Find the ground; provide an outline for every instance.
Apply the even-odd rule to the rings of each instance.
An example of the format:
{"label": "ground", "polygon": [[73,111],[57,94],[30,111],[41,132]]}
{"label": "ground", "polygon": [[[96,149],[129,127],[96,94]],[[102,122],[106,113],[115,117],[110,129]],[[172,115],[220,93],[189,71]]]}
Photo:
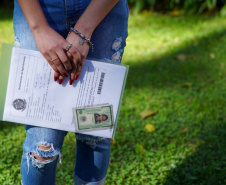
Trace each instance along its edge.
{"label": "ground", "polygon": [[[225,17],[215,16],[216,17],[182,15],[178,16],[162,15],[150,12],[144,12],[139,15],[130,15],[129,26],[129,35],[125,52],[122,62],[130,66],[130,68],[115,139],[112,143],[110,165],[107,175],[106,184],[136,184],[190,185],[194,184],[201,185],[221,185],[226,184],[225,174],[226,170],[226,111],[225,107],[226,103],[226,21]],[[1,147],[0,152],[0,184],[20,184],[20,164],[23,140],[25,136],[23,125],[8,123],[1,123],[0,128]],[[69,133],[66,137],[62,152],[63,158],[63,163],[58,165],[56,185],[73,184],[73,173],[75,154],[75,141],[73,133]],[[0,9],[0,43],[13,43],[12,11]],[[150,112],[150,116],[144,119],[141,116],[145,110]]]}

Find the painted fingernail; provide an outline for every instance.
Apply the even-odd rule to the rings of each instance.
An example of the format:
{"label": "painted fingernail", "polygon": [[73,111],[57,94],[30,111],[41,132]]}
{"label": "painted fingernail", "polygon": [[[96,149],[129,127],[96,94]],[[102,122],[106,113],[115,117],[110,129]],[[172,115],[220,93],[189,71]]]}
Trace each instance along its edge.
{"label": "painted fingernail", "polygon": [[77,80],[79,76],[78,74],[76,75],[75,76],[75,80]]}
{"label": "painted fingernail", "polygon": [[57,81],[57,77],[55,75],[54,77],[54,81],[56,82]]}
{"label": "painted fingernail", "polygon": [[74,81],[75,80],[70,79],[69,82],[70,85],[72,85]]}
{"label": "painted fingernail", "polygon": [[61,85],[63,80],[61,79],[59,79],[59,84]]}
{"label": "painted fingernail", "polygon": [[64,76],[68,77],[68,74],[66,73],[64,73]]}

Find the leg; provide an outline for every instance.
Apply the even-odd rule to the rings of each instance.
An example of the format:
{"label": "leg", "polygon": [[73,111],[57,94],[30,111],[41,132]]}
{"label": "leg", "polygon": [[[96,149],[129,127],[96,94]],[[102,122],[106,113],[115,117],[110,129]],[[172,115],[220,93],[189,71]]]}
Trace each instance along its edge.
{"label": "leg", "polygon": [[21,171],[22,181],[23,185],[50,185],[55,184],[56,169],[58,157],[62,157],[60,153],[65,135],[67,134],[67,132],[45,128],[25,125],[27,135],[24,142],[23,147],[23,153],[21,165]]}
{"label": "leg", "polygon": [[77,144],[76,166],[75,167],[75,185],[87,184],[92,185],[103,185],[105,180],[106,175],[109,162],[110,154],[110,139],[91,136],[80,134],[76,134]]}
{"label": "leg", "polygon": [[[31,126],[25,126],[27,133],[27,135],[23,145],[23,153],[21,165],[21,173],[22,181],[23,185],[50,185],[55,184],[55,180],[57,161],[60,156],[60,153],[64,138],[67,132],[50,129]],[[14,21],[15,44],[16,46],[27,49],[38,50],[33,37],[32,33],[20,7],[17,1],[18,0],[14,0],[14,16],[13,23]],[[60,21],[59,19],[66,20],[62,15],[64,14],[64,10],[63,1],[54,2],[50,1],[40,0],[40,2],[47,20],[52,28],[63,35],[67,35],[67,32],[64,21]],[[52,16],[56,19],[55,21],[50,17]]]}
{"label": "leg", "polygon": [[[126,44],[126,39],[128,35],[127,29],[128,23],[128,9],[126,0],[120,0],[116,5],[103,20],[98,26],[93,33],[91,40],[94,44],[94,52],[90,51],[87,58],[111,61],[120,63]],[[108,167],[110,155],[110,139],[91,136],[80,134],[76,134],[77,144],[77,150],[75,172],[75,185],[103,185],[104,183]]]}

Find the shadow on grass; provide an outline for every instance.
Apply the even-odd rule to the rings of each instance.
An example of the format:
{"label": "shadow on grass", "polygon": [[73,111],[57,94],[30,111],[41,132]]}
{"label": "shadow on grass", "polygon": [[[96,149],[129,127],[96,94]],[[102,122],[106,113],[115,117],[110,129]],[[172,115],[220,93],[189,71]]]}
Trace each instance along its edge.
{"label": "shadow on grass", "polygon": [[2,121],[0,121],[0,133],[2,129],[3,131],[4,128],[8,128],[9,129],[14,127],[18,127],[22,125],[21,124],[8,122]]}
{"label": "shadow on grass", "polygon": [[201,135],[201,139],[205,142],[199,146],[195,152],[184,160],[173,170],[169,172],[165,181],[163,184],[166,185],[203,185],[221,185],[226,184],[225,171],[226,173],[226,140],[225,142],[226,134],[226,122],[222,123],[222,124],[212,128],[209,128],[209,132],[205,132]]}
{"label": "shadow on grass", "polygon": [[7,8],[9,7],[6,8],[2,9],[4,8],[0,8],[0,21],[8,20],[12,20],[13,18],[13,8]]}
{"label": "shadow on grass", "polygon": [[[208,79],[213,73],[212,68],[213,64],[209,65],[209,63],[205,61],[214,62],[214,60],[210,58],[210,53],[212,53],[215,48],[224,48],[226,44],[222,42],[218,42],[222,37],[226,35],[226,29],[220,31],[212,33],[200,39],[195,41],[199,43],[196,47],[194,44],[194,40],[187,44],[183,47],[174,48],[174,52],[171,52],[162,57],[156,58],[150,61],[147,60],[134,63],[130,63],[130,69],[127,82],[127,88],[143,88],[147,87],[152,88],[165,88],[172,87],[178,84],[183,84],[186,82],[192,82],[197,83],[202,82]],[[184,60],[178,60],[177,55],[182,53],[187,58]],[[219,53],[215,53],[216,56]]]}
{"label": "shadow on grass", "polygon": [[[127,90],[142,89],[148,88],[150,91],[154,88],[167,89],[178,85],[182,85],[186,82],[190,82],[193,84],[198,84],[197,87],[201,89],[203,83],[211,82],[208,80],[216,80],[222,76],[216,73],[220,66],[221,60],[225,58],[225,54],[219,50],[220,54],[214,48],[225,48],[225,42],[220,39],[225,39],[226,30],[222,28],[222,30],[209,34],[197,40],[199,46],[194,46],[194,40],[182,47],[174,48],[174,52],[171,52],[162,57],[156,58],[150,61],[147,60],[134,63],[130,63],[130,69],[127,84]],[[171,141],[167,143],[167,137],[175,143],[175,147],[179,143],[185,142],[185,147],[187,143],[192,144],[193,141],[200,140],[202,144],[198,145],[197,150],[184,159],[172,170],[167,173],[167,177],[163,184],[166,185],[190,185],[195,184],[199,185],[203,184],[214,185],[221,185],[226,184],[225,174],[226,170],[226,144],[225,140],[226,136],[226,125],[224,120],[216,120],[218,123],[208,122],[208,125],[213,125],[208,128],[205,126],[205,122],[196,124],[200,124],[195,131],[196,123],[191,123],[187,124],[188,130],[192,132],[192,136],[185,137],[177,136],[179,126],[174,130],[170,127],[164,129],[160,128],[162,132],[154,132],[152,136],[152,140],[156,140],[151,143],[149,139],[142,141],[136,127],[131,126],[131,134],[134,138],[128,137],[130,136],[124,138],[124,142],[136,144],[138,137],[142,145],[147,150],[155,150],[156,153],[163,148],[168,148]],[[178,54],[182,54],[186,56],[186,61],[176,59]],[[142,138],[150,138],[149,133],[143,133]],[[216,55],[216,59],[211,59],[210,54],[212,52]],[[178,116],[173,118],[178,122]],[[131,115],[131,120],[134,115]],[[215,110],[219,112],[221,110]],[[162,127],[162,123],[159,127]],[[130,161],[126,161],[128,164]]]}

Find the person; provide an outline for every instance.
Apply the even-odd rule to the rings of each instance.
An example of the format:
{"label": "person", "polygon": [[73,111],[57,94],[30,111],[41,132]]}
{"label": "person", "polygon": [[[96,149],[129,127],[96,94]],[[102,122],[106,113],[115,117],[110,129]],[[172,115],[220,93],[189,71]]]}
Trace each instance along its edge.
{"label": "person", "polygon": [[101,121],[106,121],[108,118],[109,117],[105,114],[101,114],[101,115],[97,113],[94,113],[95,121],[96,125],[97,123],[101,123]]}
{"label": "person", "polygon": [[[101,60],[105,60],[117,62],[121,62],[122,57],[128,34],[128,18],[129,12],[126,0],[54,0],[14,0],[14,15],[13,19],[15,39],[15,46],[27,49],[39,50],[54,71],[54,80],[61,85],[63,82],[72,85],[79,77],[84,62],[86,58]],[[21,164],[21,183],[24,185],[55,185],[57,161],[61,158],[61,151],[64,138],[68,132],[35,126],[25,125],[26,133],[26,137],[23,144],[23,152]],[[83,134],[76,134],[76,162],[74,172],[74,182],[76,185],[85,184],[94,185],[104,184],[108,167],[110,155],[110,139],[91,136]]]}

